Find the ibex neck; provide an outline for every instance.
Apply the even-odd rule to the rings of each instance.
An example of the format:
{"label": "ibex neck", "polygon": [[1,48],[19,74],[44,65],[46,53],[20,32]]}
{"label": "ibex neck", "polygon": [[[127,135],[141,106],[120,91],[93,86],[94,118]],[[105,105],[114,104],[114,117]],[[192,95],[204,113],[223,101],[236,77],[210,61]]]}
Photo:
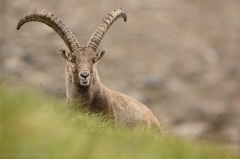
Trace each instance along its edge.
{"label": "ibex neck", "polygon": [[94,112],[108,112],[108,108],[105,108],[106,105],[102,104],[101,105],[102,101],[106,101],[108,99],[105,99],[107,94],[109,93],[107,89],[102,85],[99,79],[97,71],[93,74],[92,73],[91,81],[90,85],[87,87],[82,87],[78,82],[74,80],[73,76],[67,71],[66,72],[66,90],[67,98],[69,102],[76,101],[77,106],[82,107],[83,107],[86,109],[88,109]]}

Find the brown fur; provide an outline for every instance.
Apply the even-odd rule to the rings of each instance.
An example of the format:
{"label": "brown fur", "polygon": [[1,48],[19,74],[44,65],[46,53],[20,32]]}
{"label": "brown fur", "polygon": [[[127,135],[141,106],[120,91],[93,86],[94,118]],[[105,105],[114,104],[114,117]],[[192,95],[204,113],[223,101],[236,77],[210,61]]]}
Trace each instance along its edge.
{"label": "brown fur", "polygon": [[[60,50],[63,57],[67,60],[66,73],[66,88],[67,100],[71,102],[76,101],[75,103],[83,104],[83,107],[92,112],[103,113],[112,116],[116,122],[124,126],[132,127],[141,126],[145,126],[149,128],[156,128],[160,130],[160,126],[157,119],[145,105],[126,95],[109,89],[101,83],[98,76],[96,64],[98,60],[100,60],[106,51],[102,51],[96,54],[95,52],[101,40],[108,29],[118,18],[123,18],[125,22],[127,19],[127,15],[124,9],[120,7],[118,7],[108,14],[97,28],[85,46],[80,46],[77,40],[68,27],[56,16],[49,11],[41,10],[36,10],[28,12],[18,23],[17,28],[19,30],[23,24],[32,21],[36,21],[44,23],[49,26],[59,34],[69,48],[70,52],[68,53],[64,50]],[[80,100],[85,102],[77,102]]]}
{"label": "brown fur", "polygon": [[[89,70],[91,78],[89,86],[85,87],[86,86],[81,86],[78,75],[81,69],[82,68],[75,68],[74,65],[78,66],[85,67],[89,65],[89,61],[92,61],[96,55],[96,54],[84,47],[76,53],[72,53],[73,56],[76,55],[76,63],[72,64],[71,62],[67,62],[66,71],[66,83],[67,93],[66,91],[68,101],[80,100],[84,101],[84,107],[92,112],[96,112],[96,113],[100,112],[109,115],[113,116],[114,120],[124,126],[132,127],[139,126],[145,126],[148,128],[156,128],[160,130],[160,126],[157,119],[147,107],[141,103],[129,96],[116,91],[110,90],[100,82],[97,71],[96,63],[93,63],[91,69],[93,70]],[[87,59],[84,61],[80,60],[82,59]]]}

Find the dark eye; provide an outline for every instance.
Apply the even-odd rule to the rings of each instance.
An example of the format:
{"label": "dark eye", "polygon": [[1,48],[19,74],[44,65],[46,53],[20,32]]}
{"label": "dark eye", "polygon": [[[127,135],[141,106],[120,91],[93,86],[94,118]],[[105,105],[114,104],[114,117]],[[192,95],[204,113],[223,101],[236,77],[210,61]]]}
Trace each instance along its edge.
{"label": "dark eye", "polygon": [[75,59],[71,59],[70,61],[71,63],[75,63],[76,60]]}

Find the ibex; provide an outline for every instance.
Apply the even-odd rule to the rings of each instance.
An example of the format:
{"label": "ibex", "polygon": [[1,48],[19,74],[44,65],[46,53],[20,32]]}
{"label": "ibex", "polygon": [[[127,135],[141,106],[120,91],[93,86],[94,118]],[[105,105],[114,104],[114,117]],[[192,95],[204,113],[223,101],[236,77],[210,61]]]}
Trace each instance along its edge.
{"label": "ibex", "polygon": [[120,7],[115,9],[106,16],[96,30],[92,35],[87,44],[83,46],[79,45],[78,41],[68,27],[56,16],[49,11],[41,10],[36,10],[28,12],[19,22],[17,26],[18,31],[22,25],[30,21],[36,21],[44,23],[52,28],[64,41],[70,52],[60,49],[60,53],[67,62],[66,67],[66,95],[68,101],[76,101],[80,99],[85,100],[84,107],[91,112],[101,113],[109,115],[113,117],[115,122],[127,127],[145,126],[148,128],[154,128],[161,130],[160,126],[157,119],[153,114],[146,106],[129,96],[116,91],[111,90],[101,83],[97,71],[97,63],[103,56],[106,52],[106,49],[96,53],[96,50],[101,40],[108,29],[112,25],[114,21],[121,17],[122,17],[126,23],[127,17],[125,10]]}

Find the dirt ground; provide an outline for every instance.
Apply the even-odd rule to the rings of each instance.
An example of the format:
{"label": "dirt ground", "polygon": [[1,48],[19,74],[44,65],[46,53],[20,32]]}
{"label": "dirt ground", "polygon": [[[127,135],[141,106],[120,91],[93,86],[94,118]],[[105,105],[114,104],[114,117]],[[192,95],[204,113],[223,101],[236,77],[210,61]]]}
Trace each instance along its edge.
{"label": "dirt ground", "polygon": [[35,22],[25,24],[20,31],[16,30],[17,22],[26,12],[36,9],[42,9],[49,10],[60,18],[71,30],[82,45],[86,43],[101,21],[110,11],[119,6],[123,7],[127,12],[128,20],[125,24],[122,19],[115,22],[105,35],[98,49],[105,49],[109,51],[98,64],[98,70],[102,83],[109,87],[134,97],[148,106],[158,118],[165,132],[169,132],[177,135],[200,140],[209,140],[233,147],[239,151],[240,143],[240,18],[240,0],[204,0],[200,1],[192,0],[145,0],[141,1],[133,0],[125,0],[119,1],[111,0],[87,1],[71,0],[67,1],[61,0],[43,0],[39,1],[23,0],[0,0],[0,23],[1,27],[0,38],[0,80],[15,78],[43,88],[46,92],[65,98],[65,60],[60,56],[58,49],[67,49],[62,39],[50,28],[43,24]]}

